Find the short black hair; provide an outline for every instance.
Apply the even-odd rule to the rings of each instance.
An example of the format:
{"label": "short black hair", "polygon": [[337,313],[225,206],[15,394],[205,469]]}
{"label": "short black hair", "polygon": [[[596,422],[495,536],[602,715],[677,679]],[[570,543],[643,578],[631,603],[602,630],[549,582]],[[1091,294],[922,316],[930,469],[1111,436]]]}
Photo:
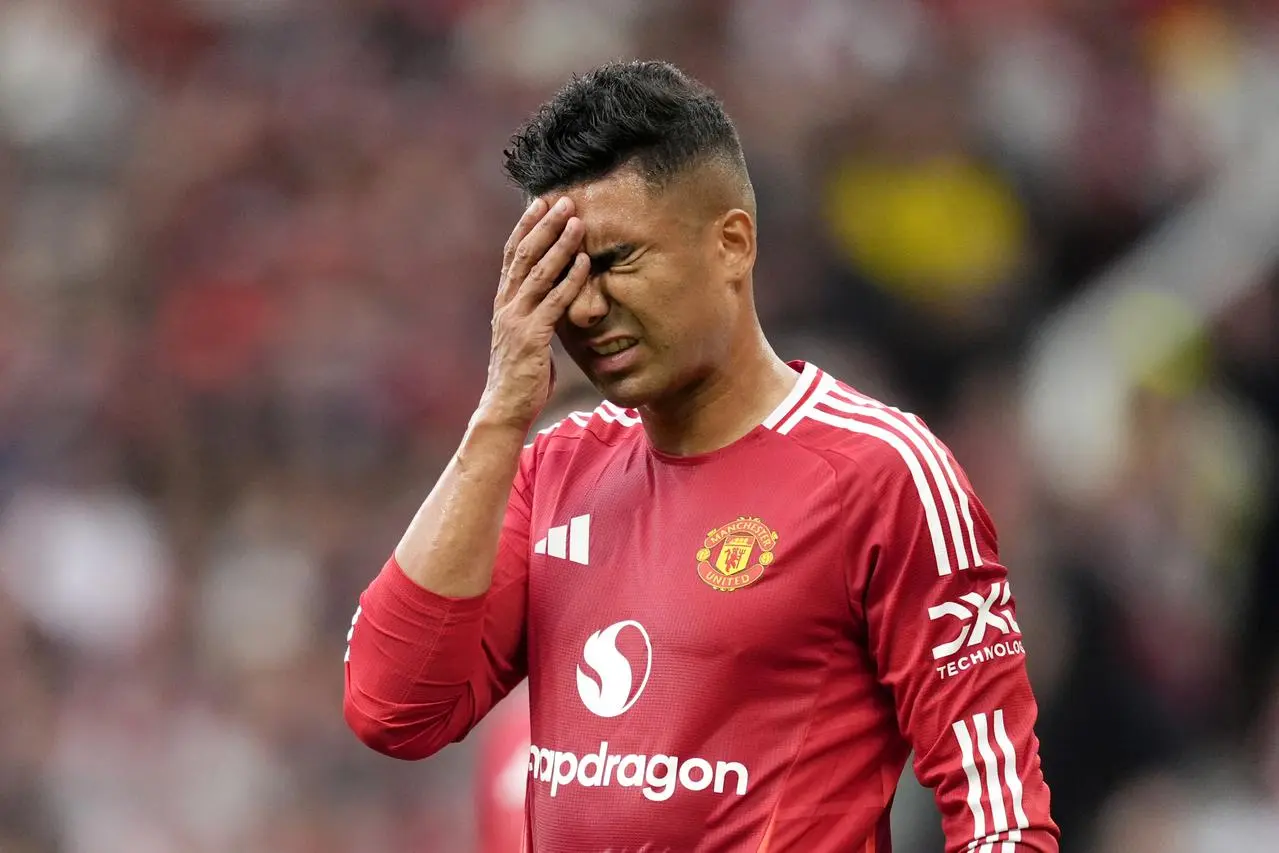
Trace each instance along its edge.
{"label": "short black hair", "polygon": [[519,129],[504,152],[506,175],[530,198],[600,179],[624,166],[633,166],[651,187],[663,188],[690,168],[718,157],[733,165],[747,182],[745,160],[735,127],[714,92],[672,64],[660,61],[611,62],[583,75],[575,76]]}

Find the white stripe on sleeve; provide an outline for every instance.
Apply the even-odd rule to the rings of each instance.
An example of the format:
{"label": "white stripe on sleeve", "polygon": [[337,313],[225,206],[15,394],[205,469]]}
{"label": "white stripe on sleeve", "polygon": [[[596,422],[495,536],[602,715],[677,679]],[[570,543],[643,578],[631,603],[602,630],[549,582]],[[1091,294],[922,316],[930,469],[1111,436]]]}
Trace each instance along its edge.
{"label": "white stripe on sleeve", "polygon": [[995,832],[1000,833],[1007,831],[1008,827],[1007,815],[1004,801],[1003,782],[1000,776],[998,760],[989,742],[987,714],[979,713],[973,717],[978,749],[983,758],[986,772],[985,776]]}
{"label": "white stripe on sleeve", "polygon": [[833,394],[822,401],[824,405],[843,413],[861,418],[874,419],[900,432],[914,447],[918,458],[926,465],[941,499],[949,525],[952,551],[956,556],[959,570],[968,569],[971,564],[968,550],[965,545],[956,506],[957,502],[951,486],[941,468],[934,450],[918,432],[908,422],[885,409],[848,402]]}
{"label": "white stripe on sleeve", "polygon": [[973,817],[974,825],[973,841],[969,846],[970,850],[974,849],[979,840],[985,835],[985,826],[984,809],[982,805],[982,789],[976,767],[972,741],[967,728],[966,722],[961,720],[953,723],[952,727],[960,748],[962,765],[968,781],[968,789],[967,802]]}
{"label": "white stripe on sleeve", "polygon": [[[1010,794],[1014,818],[1018,830],[1029,828],[1029,821],[1024,809],[1022,784],[1019,776],[1015,749],[1005,729],[1003,709],[996,709],[993,714],[993,725],[995,739],[1003,754],[1004,762],[1005,783]],[[1020,840],[1020,832],[1016,832],[1017,837],[1011,839],[1015,841]]]}
{"label": "white stripe on sleeve", "polygon": [[[1017,772],[1016,750],[1006,731],[1003,709],[997,709],[989,716],[981,712],[966,720],[955,722],[952,726],[960,751],[961,763],[968,782],[967,802],[974,821],[973,838],[966,849],[972,853],[1016,853],[1022,838],[1022,832],[1030,826],[1024,809],[1022,784]],[[985,800],[989,802],[991,824],[987,835]],[[976,767],[979,754],[984,767],[984,775]],[[1009,806],[1014,824],[1010,827]],[[998,753],[992,746],[992,736]]]}
{"label": "white stripe on sleeve", "polygon": [[[927,427],[919,417],[860,394],[837,387],[832,393],[846,400],[892,413],[903,421],[929,444],[944,469],[951,488],[956,495],[964,520],[968,536],[968,544],[971,551],[973,566],[979,567],[984,564],[977,544],[969,497],[967,491],[960,482],[947,450],[938,439]],[[955,531],[957,551],[963,547],[962,536]],[[967,561],[960,557],[961,569],[969,567]],[[939,481],[939,488],[944,492],[946,487]]]}
{"label": "white stripe on sleeve", "polygon": [[935,500],[925,474],[916,455],[897,434],[883,428],[816,409],[807,414],[811,419],[879,439],[895,449],[909,469],[923,507],[932,542],[938,574],[943,576],[952,574],[948,549]]}

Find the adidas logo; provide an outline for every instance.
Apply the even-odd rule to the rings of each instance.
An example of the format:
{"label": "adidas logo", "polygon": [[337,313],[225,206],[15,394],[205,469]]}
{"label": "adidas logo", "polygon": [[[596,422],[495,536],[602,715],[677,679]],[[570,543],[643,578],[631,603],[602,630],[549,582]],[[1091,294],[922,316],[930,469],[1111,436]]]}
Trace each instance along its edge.
{"label": "adidas logo", "polygon": [[589,535],[590,515],[580,515],[572,518],[567,525],[561,525],[550,528],[546,536],[537,542],[534,547],[534,554],[545,554],[555,558],[566,559],[582,565],[589,565]]}

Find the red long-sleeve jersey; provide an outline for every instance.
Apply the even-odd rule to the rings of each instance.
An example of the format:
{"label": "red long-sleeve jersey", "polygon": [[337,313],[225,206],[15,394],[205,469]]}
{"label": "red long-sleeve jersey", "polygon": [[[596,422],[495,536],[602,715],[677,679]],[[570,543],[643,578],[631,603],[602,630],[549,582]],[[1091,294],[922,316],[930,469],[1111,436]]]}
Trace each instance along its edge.
{"label": "red long-sleeve jersey", "polygon": [[510,497],[491,589],[479,598],[449,599],[422,590],[391,560],[364,594],[349,640],[345,706],[347,721],[367,744],[390,755],[419,759],[462,737],[525,676],[529,677],[532,743],[528,763],[526,833],[532,851],[711,851],[888,852],[891,848],[888,815],[896,784],[913,747],[918,779],[935,790],[950,853],[1048,853],[1059,849],[1033,728],[1036,715],[1008,574],[998,559],[994,527],[955,459],[919,420],[863,396],[812,365],[796,363],[797,386],[765,422],[728,448],[695,457],[670,457],[649,445],[636,412],[605,404],[542,432],[524,453]]}

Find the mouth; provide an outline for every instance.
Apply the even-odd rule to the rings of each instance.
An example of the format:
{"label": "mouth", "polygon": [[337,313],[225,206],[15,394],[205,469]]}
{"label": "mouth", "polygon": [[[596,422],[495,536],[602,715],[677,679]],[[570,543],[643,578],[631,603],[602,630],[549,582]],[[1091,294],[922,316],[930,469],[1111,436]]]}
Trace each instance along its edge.
{"label": "mouth", "polygon": [[630,349],[638,344],[638,339],[627,337],[625,338],[620,338],[605,342],[601,344],[589,346],[589,350],[596,355],[602,357],[614,355]]}
{"label": "mouth", "polygon": [[593,344],[588,344],[583,347],[582,353],[585,358],[583,365],[592,376],[601,377],[629,372],[638,366],[639,354],[643,351],[637,338],[627,336],[609,339]]}

